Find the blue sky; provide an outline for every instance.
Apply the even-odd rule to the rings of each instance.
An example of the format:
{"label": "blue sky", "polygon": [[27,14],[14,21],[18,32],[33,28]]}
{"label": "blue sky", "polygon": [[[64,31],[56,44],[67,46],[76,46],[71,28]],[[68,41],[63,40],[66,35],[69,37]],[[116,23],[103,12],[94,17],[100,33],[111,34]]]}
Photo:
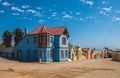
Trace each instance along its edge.
{"label": "blue sky", "polygon": [[69,31],[70,35],[69,42],[76,45],[80,45],[84,47],[97,48],[102,48],[106,46],[109,48],[120,48],[120,0],[0,0],[0,42],[2,42],[2,35],[5,30],[10,30],[11,32],[15,30],[15,28],[20,27],[23,31],[26,26],[28,28],[28,32],[32,31],[33,30],[39,26],[44,25],[48,26],[49,27],[64,26],[65,24],[65,18],[66,20],[66,25]]}

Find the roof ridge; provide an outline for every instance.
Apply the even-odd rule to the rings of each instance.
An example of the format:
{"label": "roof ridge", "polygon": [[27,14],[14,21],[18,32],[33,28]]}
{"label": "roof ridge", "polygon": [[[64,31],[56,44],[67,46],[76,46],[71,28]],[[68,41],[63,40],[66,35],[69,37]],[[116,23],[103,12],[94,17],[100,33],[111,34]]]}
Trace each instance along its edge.
{"label": "roof ridge", "polygon": [[65,26],[58,26],[54,27],[51,28],[58,28],[67,27]]}

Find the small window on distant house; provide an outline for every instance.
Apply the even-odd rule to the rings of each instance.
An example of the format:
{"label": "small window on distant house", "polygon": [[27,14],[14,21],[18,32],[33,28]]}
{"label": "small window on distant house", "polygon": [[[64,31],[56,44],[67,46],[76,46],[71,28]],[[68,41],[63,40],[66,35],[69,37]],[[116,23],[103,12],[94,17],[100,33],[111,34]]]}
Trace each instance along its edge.
{"label": "small window on distant house", "polygon": [[47,35],[43,35],[43,43],[45,44],[47,40]]}
{"label": "small window on distant house", "polygon": [[50,59],[54,58],[53,57],[53,52],[54,51],[50,50]]}
{"label": "small window on distant house", "polygon": [[49,36],[47,36],[47,41],[49,44],[50,41]]}
{"label": "small window on distant house", "polygon": [[27,44],[29,44],[29,39],[27,39]]}
{"label": "small window on distant house", "polygon": [[50,37],[50,42],[53,43],[53,37]]}
{"label": "small window on distant house", "polygon": [[35,36],[34,36],[34,43],[35,45],[37,41],[37,37]]}
{"label": "small window on distant house", "polygon": [[66,59],[68,57],[68,53],[66,49],[65,51],[65,53]]}
{"label": "small window on distant house", "polygon": [[64,53],[62,49],[61,52],[61,58],[64,58]]}
{"label": "small window on distant house", "polygon": [[66,38],[64,37],[62,37],[62,45],[66,45]]}

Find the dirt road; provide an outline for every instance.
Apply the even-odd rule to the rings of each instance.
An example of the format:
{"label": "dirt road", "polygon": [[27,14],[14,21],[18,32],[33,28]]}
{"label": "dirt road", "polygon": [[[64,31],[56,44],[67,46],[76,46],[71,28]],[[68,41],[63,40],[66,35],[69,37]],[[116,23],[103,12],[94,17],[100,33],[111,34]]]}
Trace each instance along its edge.
{"label": "dirt road", "polygon": [[111,59],[100,59],[84,60],[79,61],[65,62],[50,63],[46,63],[42,64],[33,62],[31,64],[29,61],[29,63],[24,62],[12,61],[1,58],[0,59],[0,78],[119,78],[120,76],[120,62],[111,61]]}

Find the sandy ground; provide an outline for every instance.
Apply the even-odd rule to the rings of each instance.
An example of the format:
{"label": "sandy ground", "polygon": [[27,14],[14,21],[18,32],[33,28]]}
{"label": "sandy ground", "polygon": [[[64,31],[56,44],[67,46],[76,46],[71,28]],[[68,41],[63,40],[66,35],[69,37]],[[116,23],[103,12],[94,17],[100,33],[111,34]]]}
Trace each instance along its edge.
{"label": "sandy ground", "polygon": [[39,64],[41,63],[31,62],[28,63],[15,61],[8,60],[1,58],[0,59],[0,78],[119,78],[120,76],[120,62],[112,61],[110,60],[112,59],[100,59],[84,60],[68,62],[61,62],[49,63]]}

